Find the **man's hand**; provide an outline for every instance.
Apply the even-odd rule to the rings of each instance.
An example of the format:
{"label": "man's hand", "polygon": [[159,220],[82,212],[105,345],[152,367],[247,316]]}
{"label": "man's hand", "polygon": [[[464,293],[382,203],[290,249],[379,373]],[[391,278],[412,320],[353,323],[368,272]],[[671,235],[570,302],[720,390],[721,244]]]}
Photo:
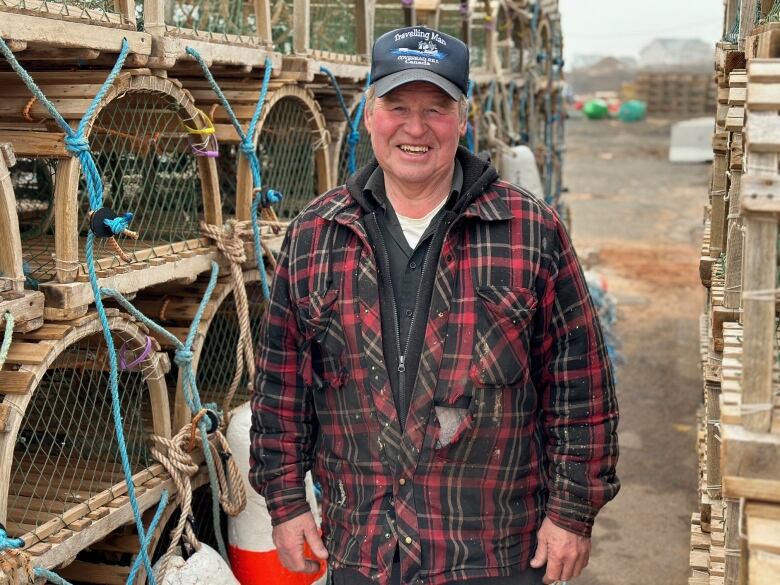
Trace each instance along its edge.
{"label": "man's hand", "polygon": [[550,584],[556,581],[567,581],[572,578],[579,576],[588,563],[591,546],[590,538],[577,535],[555,525],[549,518],[545,518],[538,532],[538,541],[536,553],[530,564],[532,568],[539,568],[547,564],[545,575],[542,581],[546,584]]}
{"label": "man's hand", "polygon": [[316,557],[322,560],[327,559],[328,554],[320,536],[312,512],[307,512],[274,527],[272,533],[272,538],[282,564],[292,572],[315,573],[321,569],[319,563],[304,556],[304,543],[307,543]]}

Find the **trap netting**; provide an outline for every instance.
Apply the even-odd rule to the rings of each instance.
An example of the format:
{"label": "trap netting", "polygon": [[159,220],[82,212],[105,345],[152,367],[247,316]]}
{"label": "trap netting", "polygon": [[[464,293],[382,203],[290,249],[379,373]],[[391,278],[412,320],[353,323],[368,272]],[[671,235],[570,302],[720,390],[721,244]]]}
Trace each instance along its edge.
{"label": "trap netting", "polygon": [[165,18],[166,30],[174,30],[183,34],[211,39],[251,42],[257,33],[257,21],[255,9],[255,3],[244,0],[165,0],[166,5]]}
{"label": "trap netting", "polygon": [[[54,519],[61,518],[64,524],[53,526],[52,531],[72,522],[115,497],[107,491],[125,482],[114,425],[109,387],[109,359],[104,339],[97,319],[89,324],[62,340],[51,351],[48,367],[42,365],[41,377],[26,406],[14,443],[10,477],[7,486],[7,526],[9,534],[18,536],[38,530]],[[119,393],[124,431],[131,469],[134,474],[151,465],[146,439],[169,413],[153,411],[150,395],[164,392],[163,373],[154,351],[150,352],[145,335],[132,323],[121,317],[112,317],[110,323],[114,340],[125,368],[119,371]],[[90,504],[75,516],[72,509],[102,495],[104,501]]]}
{"label": "trap netting", "polygon": [[[201,169],[195,153],[197,147],[186,127],[194,128],[203,121],[194,121],[174,96],[159,91],[137,88],[122,93],[101,107],[90,130],[90,145],[103,182],[105,204],[117,213],[132,212],[134,216],[129,228],[140,237],[117,236],[116,241],[133,262],[143,262],[175,252],[201,247],[199,225],[203,207],[200,176]],[[23,242],[30,278],[38,282],[46,282],[55,278],[57,268],[74,276],[86,273],[85,244],[90,225],[88,194],[83,176],[79,179],[77,192],[67,193],[67,187],[57,190],[57,196],[76,197],[79,203],[78,215],[79,261],[56,259],[52,203],[56,186],[48,163],[39,159],[34,165],[14,174],[14,189],[21,193],[19,206],[20,220],[24,204],[37,208],[37,213],[25,218]],[[100,271],[125,265],[108,238],[97,238],[95,248],[96,268]],[[69,230],[73,226],[63,225],[56,229]],[[202,141],[204,136],[195,136],[194,141]],[[24,195],[37,189],[37,195]],[[148,84],[161,84],[158,79]]]}
{"label": "trap netting", "polygon": [[55,276],[54,259],[50,250],[51,242],[41,236],[53,234],[54,224],[54,178],[57,164],[55,159],[42,158],[19,158],[14,166],[9,170],[14,191],[20,234],[23,244],[23,269],[27,277],[27,287],[37,289],[38,279],[31,276],[32,264],[37,267],[38,277],[48,281]]}
{"label": "trap netting", "polygon": [[10,8],[15,12],[22,12],[66,20],[85,21],[90,24],[97,24],[114,26],[123,25],[122,28],[135,29],[135,20],[129,12],[124,13],[120,8],[121,4],[112,0],[51,0],[31,2],[27,0],[0,0],[0,12]]}
{"label": "trap netting", "polygon": [[[229,405],[224,404],[227,394],[235,373],[236,357],[240,331],[234,296],[231,291],[222,301],[207,326],[206,333],[201,345],[197,371],[197,381],[202,403],[216,403],[220,409],[230,410],[237,407],[250,399],[247,385],[248,379],[246,371]],[[246,286],[252,344],[256,348],[259,338],[260,325],[265,306],[261,285],[257,282],[248,282]]]}
{"label": "trap netting", "polygon": [[353,55],[358,53],[356,37],[357,27],[356,13],[358,8],[356,0],[310,0],[310,47],[314,50]]}
{"label": "trap netting", "polygon": [[385,33],[398,28],[405,26],[406,18],[404,6],[400,0],[377,0],[375,5],[374,24],[374,39],[378,38]]}
{"label": "trap netting", "polygon": [[272,103],[258,130],[257,153],[262,172],[263,185],[282,193],[284,198],[275,208],[278,219],[292,219],[312,200],[319,194],[318,173],[324,171],[320,166],[323,161],[323,153],[327,146],[327,135],[322,129],[321,121],[315,119],[312,99],[308,103],[299,97],[290,95]]}
{"label": "trap netting", "polygon": [[438,26],[438,30],[461,40],[464,38],[464,23],[467,23],[467,18],[469,10],[468,3],[454,2],[450,1],[440,3],[440,8]]}
{"label": "trap netting", "polygon": [[241,155],[237,144],[228,144],[222,141],[219,146],[219,156],[216,160],[218,173],[223,214],[227,217],[235,217],[237,209],[237,188],[238,160]]}
{"label": "trap netting", "polygon": [[[373,152],[370,137],[361,118],[358,130],[360,135],[359,141],[355,148],[355,152],[356,168],[359,169],[370,161],[373,157]],[[345,125],[345,134],[342,138],[339,150],[338,169],[338,184],[341,185],[345,183],[349,175],[349,151],[348,136],[349,128]],[[356,115],[354,109],[351,116]]]}

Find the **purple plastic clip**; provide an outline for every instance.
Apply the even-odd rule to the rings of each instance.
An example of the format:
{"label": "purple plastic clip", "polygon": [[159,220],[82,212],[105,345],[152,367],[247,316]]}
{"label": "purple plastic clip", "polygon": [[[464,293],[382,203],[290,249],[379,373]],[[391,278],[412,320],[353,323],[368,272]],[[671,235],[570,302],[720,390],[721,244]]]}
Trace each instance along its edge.
{"label": "purple plastic clip", "polygon": [[146,343],[144,349],[139,356],[129,363],[126,360],[126,344],[123,344],[119,353],[119,361],[120,369],[124,371],[129,370],[140,364],[142,362],[151,354],[152,344],[152,340],[151,336],[146,336]]}

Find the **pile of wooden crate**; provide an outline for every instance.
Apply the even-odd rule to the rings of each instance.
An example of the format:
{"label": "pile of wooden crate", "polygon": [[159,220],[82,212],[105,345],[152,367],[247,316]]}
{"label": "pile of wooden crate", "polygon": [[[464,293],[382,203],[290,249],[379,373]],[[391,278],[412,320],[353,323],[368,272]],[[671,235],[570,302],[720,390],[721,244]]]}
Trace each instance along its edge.
{"label": "pile of wooden crate", "polygon": [[702,116],[710,114],[715,105],[716,93],[716,87],[711,74],[703,73],[684,73],[673,71],[640,71],[637,75],[635,82],[637,98],[647,103],[648,114],[664,116],[685,117]]}
{"label": "pile of wooden crate", "polygon": [[[778,28],[765,24],[756,28],[753,18],[739,19],[740,33],[734,42],[717,43],[715,64],[718,83],[718,103],[713,141],[714,161],[700,267],[701,281],[708,290],[708,305],[701,322],[701,337],[704,402],[700,419],[700,509],[692,517],[690,585],[769,585],[780,583],[780,344],[778,340],[778,220],[780,216],[780,90],[780,56],[766,40]],[[736,2],[728,2],[726,21],[730,28],[739,15]],[[741,14],[756,14],[757,3],[744,1]],[[757,8],[766,14],[773,2],[765,2]]]}
{"label": "pile of wooden crate", "polygon": [[[196,331],[192,361],[202,402],[218,404],[225,417],[248,400],[246,373],[234,396],[227,395],[235,371],[241,311],[248,311],[252,343],[256,342],[265,301],[252,235],[253,173],[229,114],[187,48],[195,49],[207,64],[246,133],[270,67],[267,93],[252,142],[260,164],[263,185],[283,193],[284,199],[260,215],[264,264],[270,274],[285,226],[314,196],[344,181],[347,174],[348,135],[358,129],[357,165],[367,163],[371,153],[362,120],[355,120],[368,73],[370,46],[378,33],[409,24],[435,26],[471,42],[474,87],[470,121],[474,150],[490,150],[496,162],[509,146],[532,146],[552,204],[561,191],[563,120],[562,44],[557,0],[381,2],[370,0],[148,0],[144,2],[7,0],[0,4],[0,36],[72,128],[83,118],[126,40],[130,51],[118,76],[99,103],[86,135],[100,175],[106,208],[135,214],[129,232],[96,240],[94,265],[100,287],[117,291],[183,342],[205,294],[213,261],[219,266],[219,278]],[[94,222],[79,159],[67,148],[66,134],[3,58],[0,62],[0,309],[0,361],[0,523],[9,536],[23,539],[22,553],[0,549],[0,583],[15,582],[23,559],[78,583],[126,583],[139,551],[138,534],[115,435],[109,384],[111,361],[88,275],[87,233],[103,229]],[[183,394],[186,363],[176,356],[180,344],[131,317],[117,302],[106,296],[106,324],[119,355],[119,399],[132,483],[146,526],[166,489],[172,497],[148,548],[158,558],[177,510],[175,483],[149,449],[150,437],[171,438],[192,419]],[[202,231],[202,223],[223,230],[224,241],[241,237],[245,254],[236,280],[222,242]],[[203,510],[211,510],[203,465],[190,481]],[[208,543],[208,516],[193,508],[198,535]],[[146,582],[143,568],[132,582]]]}

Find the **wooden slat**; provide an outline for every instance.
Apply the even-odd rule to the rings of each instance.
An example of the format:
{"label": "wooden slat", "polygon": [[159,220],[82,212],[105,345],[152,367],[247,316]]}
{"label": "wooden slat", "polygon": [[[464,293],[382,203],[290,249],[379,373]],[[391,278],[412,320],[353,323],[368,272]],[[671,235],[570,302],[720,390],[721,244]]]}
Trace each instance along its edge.
{"label": "wooden slat", "polygon": [[8,395],[13,394],[26,394],[32,386],[31,384],[35,377],[32,372],[20,371],[0,371],[0,394]]}
{"label": "wooden slat", "polygon": [[11,344],[8,355],[6,360],[6,364],[23,365],[38,365],[43,363],[51,348],[46,345],[35,343],[29,343],[21,341],[15,341]]}

